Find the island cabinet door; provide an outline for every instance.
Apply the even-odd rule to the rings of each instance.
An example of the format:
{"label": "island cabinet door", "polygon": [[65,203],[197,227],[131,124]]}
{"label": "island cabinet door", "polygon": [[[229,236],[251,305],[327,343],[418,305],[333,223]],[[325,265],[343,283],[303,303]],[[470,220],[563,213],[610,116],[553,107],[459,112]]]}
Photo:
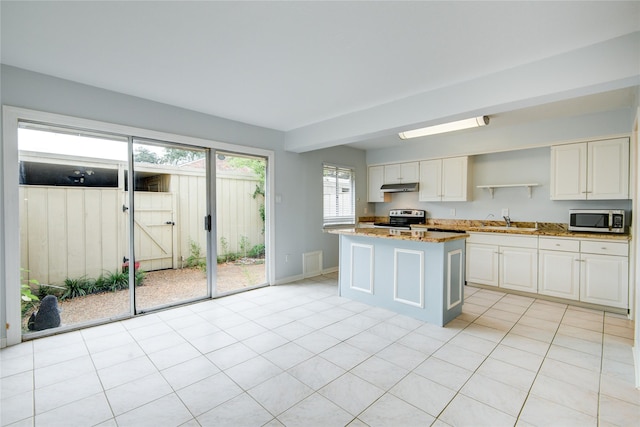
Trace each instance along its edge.
{"label": "island cabinet door", "polygon": [[494,286],[498,286],[499,273],[498,268],[498,246],[490,245],[467,243],[466,248],[466,281],[468,282]]}
{"label": "island cabinet door", "polygon": [[401,304],[424,308],[424,286],[425,256],[423,251],[400,248],[394,248],[393,275],[393,297],[394,301]]}

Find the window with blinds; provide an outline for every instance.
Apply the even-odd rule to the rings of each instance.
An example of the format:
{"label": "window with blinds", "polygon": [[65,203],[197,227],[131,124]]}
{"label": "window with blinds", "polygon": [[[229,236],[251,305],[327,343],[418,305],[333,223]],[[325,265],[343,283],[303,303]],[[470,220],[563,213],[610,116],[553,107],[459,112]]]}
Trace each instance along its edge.
{"label": "window with blinds", "polygon": [[354,177],[355,173],[353,169],[324,164],[323,167],[323,226],[346,225],[355,225],[355,196]]}

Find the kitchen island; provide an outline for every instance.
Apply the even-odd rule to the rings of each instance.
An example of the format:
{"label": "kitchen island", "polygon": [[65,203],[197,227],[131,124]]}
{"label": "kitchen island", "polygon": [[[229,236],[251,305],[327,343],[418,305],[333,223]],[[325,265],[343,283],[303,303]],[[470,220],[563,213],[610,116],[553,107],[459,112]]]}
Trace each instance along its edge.
{"label": "kitchen island", "polygon": [[461,314],[463,301],[463,289],[465,277],[465,239],[469,236],[464,233],[457,233],[384,229],[355,229],[335,229],[328,232],[340,235],[339,292],[341,296],[442,326]]}

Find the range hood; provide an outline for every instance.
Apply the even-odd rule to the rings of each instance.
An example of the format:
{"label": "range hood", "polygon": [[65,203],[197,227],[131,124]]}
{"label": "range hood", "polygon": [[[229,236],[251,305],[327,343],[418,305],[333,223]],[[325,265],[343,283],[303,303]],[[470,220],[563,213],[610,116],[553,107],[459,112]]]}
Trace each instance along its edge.
{"label": "range hood", "polygon": [[413,192],[418,191],[418,182],[414,183],[408,183],[386,184],[382,185],[380,189],[383,192],[389,192],[387,193],[396,192]]}

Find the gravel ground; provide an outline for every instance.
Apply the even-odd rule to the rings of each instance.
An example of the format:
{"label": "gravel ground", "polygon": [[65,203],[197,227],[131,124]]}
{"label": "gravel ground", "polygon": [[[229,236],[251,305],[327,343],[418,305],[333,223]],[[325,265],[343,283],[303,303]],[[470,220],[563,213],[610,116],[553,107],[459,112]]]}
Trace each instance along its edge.
{"label": "gravel ground", "polygon": [[[207,292],[205,272],[192,268],[147,272],[142,286],[136,287],[136,295],[137,305],[143,309],[199,297],[205,296]],[[129,290],[101,293],[71,299],[59,302],[62,324],[66,325],[82,323],[94,320],[118,316],[129,312]],[[217,276],[217,293],[224,293],[265,282],[265,264],[218,264]],[[29,311],[23,320],[23,325],[26,330],[26,321],[31,313]]]}

